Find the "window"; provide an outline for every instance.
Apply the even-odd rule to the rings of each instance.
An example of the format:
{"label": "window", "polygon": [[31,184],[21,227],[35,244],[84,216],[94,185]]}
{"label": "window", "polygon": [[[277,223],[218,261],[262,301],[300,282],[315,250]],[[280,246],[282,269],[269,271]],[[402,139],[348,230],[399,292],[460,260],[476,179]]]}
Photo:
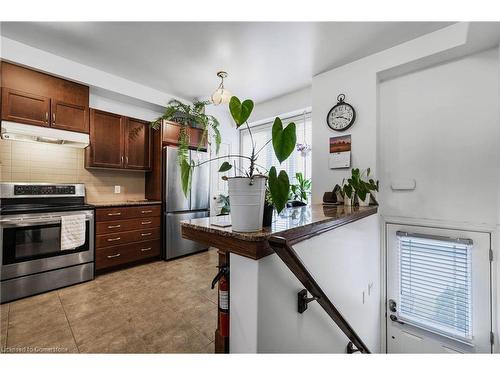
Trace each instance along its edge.
{"label": "window", "polygon": [[461,339],[472,340],[471,265],[472,240],[462,239],[457,240],[398,232],[400,276],[400,305],[398,309],[398,318],[404,322],[413,323],[434,332]]}
{"label": "window", "polygon": [[[257,164],[268,170],[273,165],[277,167],[278,172],[282,169],[286,171],[289,176],[292,184],[296,182],[295,174],[301,171],[305,178],[311,178],[311,152],[302,152],[295,149],[288,159],[280,165],[275,155],[271,142],[263,148],[258,157]],[[290,118],[283,119],[283,127],[293,121],[296,125],[297,144],[307,144],[310,148],[312,141],[311,124],[311,113],[306,114]],[[270,140],[272,135],[272,122],[255,126],[251,128],[257,151],[264,146],[266,142]],[[242,155],[251,155],[252,143],[250,135],[247,128],[242,128],[240,135],[240,148]],[[249,161],[241,159],[240,168],[245,171],[248,167]],[[261,167],[261,171],[265,172]]]}

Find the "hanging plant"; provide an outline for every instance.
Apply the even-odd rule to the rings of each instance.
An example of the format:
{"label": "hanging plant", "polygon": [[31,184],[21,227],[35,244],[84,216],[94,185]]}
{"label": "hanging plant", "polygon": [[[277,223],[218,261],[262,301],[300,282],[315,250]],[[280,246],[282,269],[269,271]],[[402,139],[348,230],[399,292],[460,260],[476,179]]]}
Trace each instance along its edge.
{"label": "hanging plant", "polygon": [[[171,99],[168,104],[163,115],[151,123],[151,127],[156,130],[160,129],[162,120],[177,122],[180,126],[180,130],[178,140],[178,161],[180,166],[185,168],[189,163],[188,153],[189,147],[189,137],[188,128],[195,127],[203,130],[198,146],[200,148],[207,140],[209,145],[215,145],[216,154],[218,154],[221,141],[221,136],[219,130],[219,121],[214,116],[205,114],[205,106],[212,103],[209,101],[195,101],[192,105],[183,103],[176,99]],[[183,192],[187,194],[189,183],[183,184]],[[210,128],[212,131],[212,137],[208,136]],[[186,180],[191,176],[187,173]]]}

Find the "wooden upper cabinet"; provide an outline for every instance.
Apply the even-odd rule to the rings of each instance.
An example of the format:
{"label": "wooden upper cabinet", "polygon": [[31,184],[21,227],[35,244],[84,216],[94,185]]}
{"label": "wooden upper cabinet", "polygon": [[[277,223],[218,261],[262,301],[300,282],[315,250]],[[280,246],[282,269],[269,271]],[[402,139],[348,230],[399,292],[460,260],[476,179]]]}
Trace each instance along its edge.
{"label": "wooden upper cabinet", "polygon": [[49,127],[50,99],[46,97],[23,92],[8,88],[2,88],[2,119],[8,121],[18,122],[26,124]]}
{"label": "wooden upper cabinet", "polygon": [[130,118],[127,118],[125,122],[124,142],[125,160],[125,168],[143,170],[149,170],[151,167],[151,139],[149,122]]}
{"label": "wooden upper cabinet", "polygon": [[54,128],[65,130],[88,133],[89,132],[89,128],[88,107],[67,103],[57,100],[52,100],[51,105],[52,120],[51,125]]}
{"label": "wooden upper cabinet", "polygon": [[87,86],[56,77],[30,69],[1,61],[2,109],[1,117],[5,120],[40,126],[49,126],[60,129],[88,133],[89,129],[89,90]]}
{"label": "wooden upper cabinet", "polygon": [[151,170],[151,135],[148,121],[134,119],[123,116],[94,109],[90,109],[90,144],[86,150],[86,157],[85,164],[86,168],[106,168],[140,170]]}
{"label": "wooden upper cabinet", "polygon": [[[162,143],[177,145],[179,142],[179,135],[181,130],[181,126],[174,122],[167,121],[163,121],[162,126]],[[189,127],[187,132],[189,147],[195,149],[199,148],[202,149],[207,149],[207,137],[205,136],[202,143],[203,129],[193,128]]]}
{"label": "wooden upper cabinet", "polygon": [[124,164],[124,156],[123,158],[124,146],[123,138],[124,130],[124,125],[122,116],[98,110],[90,109],[90,144],[86,150],[86,167],[115,168],[123,168]]}

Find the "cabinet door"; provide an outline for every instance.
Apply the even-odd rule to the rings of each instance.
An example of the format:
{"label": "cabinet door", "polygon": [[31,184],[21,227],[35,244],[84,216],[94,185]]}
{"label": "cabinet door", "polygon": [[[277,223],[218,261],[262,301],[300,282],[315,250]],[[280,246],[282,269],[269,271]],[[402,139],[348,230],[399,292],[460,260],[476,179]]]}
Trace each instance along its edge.
{"label": "cabinet door", "polygon": [[124,154],[123,136],[124,131],[123,118],[119,115],[113,114],[98,110],[90,109],[90,144],[86,151],[86,167],[117,168],[123,168],[124,164],[123,152]]}
{"label": "cabinet door", "polygon": [[125,124],[124,140],[125,150],[125,168],[129,169],[146,170],[150,170],[150,130],[149,123],[145,121],[127,118]]}
{"label": "cabinet door", "polygon": [[89,131],[88,111],[88,107],[81,105],[72,104],[53,99],[51,107],[52,111],[51,127],[59,129],[79,132],[88,133]]}
{"label": "cabinet door", "polygon": [[165,143],[175,145],[179,144],[178,140],[180,131],[180,125],[177,125],[179,124],[173,122],[163,121],[162,126],[162,142]]}
{"label": "cabinet door", "polygon": [[207,140],[208,134],[203,135],[203,131],[202,129],[194,128],[189,128],[189,143],[190,147],[202,150],[206,150],[207,148]]}
{"label": "cabinet door", "polygon": [[19,91],[8,88],[2,88],[2,118],[3,120],[16,122],[33,125],[44,126],[49,126],[50,103],[50,99],[46,97]]}

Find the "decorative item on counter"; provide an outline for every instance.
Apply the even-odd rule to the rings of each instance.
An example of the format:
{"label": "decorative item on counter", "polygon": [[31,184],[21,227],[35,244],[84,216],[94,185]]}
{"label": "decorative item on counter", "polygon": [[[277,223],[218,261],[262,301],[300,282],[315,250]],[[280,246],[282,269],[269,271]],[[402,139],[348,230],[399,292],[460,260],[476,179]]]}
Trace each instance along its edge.
{"label": "decorative item on counter", "polygon": [[356,118],[356,113],[353,107],[349,103],[345,102],[345,95],[340,93],[337,97],[337,104],[328,112],[327,119],[327,123],[329,127],[333,130],[338,131],[344,131],[353,125]]}
{"label": "decorative item on counter", "polygon": [[274,206],[270,192],[268,187],[266,184],[265,200],[264,204],[263,223],[263,227],[268,227],[272,225],[273,214],[274,210]]}
{"label": "decorative item on counter", "polygon": [[344,135],[346,136],[330,137],[329,142],[329,168],[332,169],[349,168],[351,161],[351,135]]}
{"label": "decorative item on counter", "polygon": [[[190,161],[180,158],[182,190],[186,196],[190,189],[192,181],[192,175],[194,168],[213,161],[225,158],[236,158],[248,160],[249,164],[248,170],[242,170],[226,161],[221,164],[218,172],[226,172],[233,169],[235,173],[234,177],[222,177],[228,181],[228,188],[231,205],[231,219],[233,230],[243,232],[261,231],[263,221],[266,185],[266,180],[271,198],[275,208],[279,214],[285,207],[289,196],[290,184],[288,174],[283,169],[278,173],[275,166],[271,167],[265,176],[259,169],[266,169],[257,163],[259,154],[268,143],[272,143],[274,152],[280,164],[288,158],[295,149],[296,143],[296,127],[293,122],[284,127],[280,118],[276,117],[272,127],[272,138],[257,150],[248,121],[254,107],[253,101],[248,99],[242,102],[235,95],[230,99],[229,108],[231,115],[236,124],[237,128],[243,125],[247,127],[252,143],[252,151],[250,155],[242,155],[236,154],[215,157],[201,162]],[[241,175],[236,175],[238,169]]]}
{"label": "decorative item on counter", "polygon": [[[377,203],[371,192],[374,191],[378,191],[379,187],[379,180],[375,181],[369,177],[370,173],[370,167],[365,171],[360,172],[359,168],[353,168],[351,171],[351,177],[342,181],[342,186],[336,185],[334,191],[339,191],[343,198],[345,205],[353,205],[357,203],[361,206],[368,206],[372,200],[375,204]],[[363,178],[369,179],[367,181]]]}

